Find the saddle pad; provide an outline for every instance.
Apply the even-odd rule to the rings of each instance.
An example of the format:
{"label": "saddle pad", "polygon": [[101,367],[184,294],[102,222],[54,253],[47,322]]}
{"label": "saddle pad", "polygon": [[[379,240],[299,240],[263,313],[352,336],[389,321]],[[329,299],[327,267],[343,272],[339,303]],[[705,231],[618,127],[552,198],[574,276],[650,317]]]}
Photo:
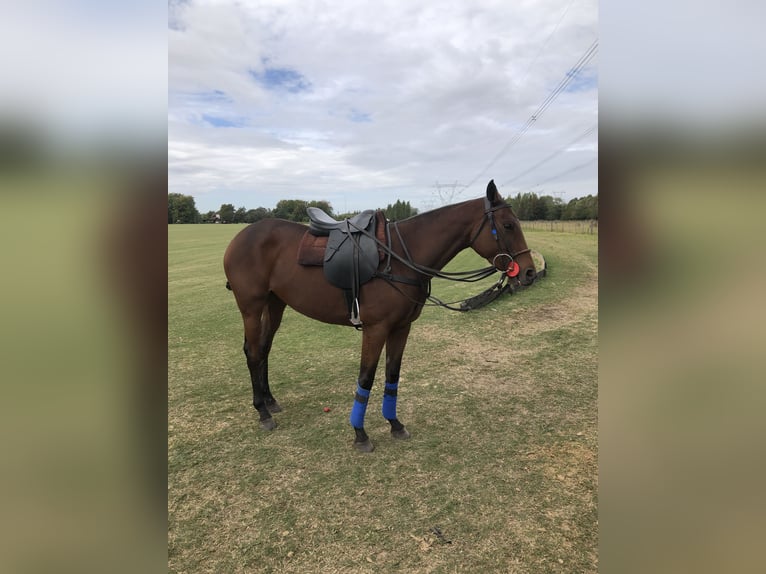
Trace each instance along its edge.
{"label": "saddle pad", "polygon": [[298,264],[305,266],[323,266],[324,253],[326,249],[328,238],[327,236],[314,236],[310,231],[306,231],[299,245],[298,252]]}
{"label": "saddle pad", "polygon": [[[300,265],[309,266],[323,266],[325,254],[329,237],[313,235],[308,229],[302,239],[298,249],[297,260]],[[386,219],[383,211],[376,211],[376,237],[382,244],[386,245]],[[385,256],[385,252],[378,248],[379,256],[381,262]]]}

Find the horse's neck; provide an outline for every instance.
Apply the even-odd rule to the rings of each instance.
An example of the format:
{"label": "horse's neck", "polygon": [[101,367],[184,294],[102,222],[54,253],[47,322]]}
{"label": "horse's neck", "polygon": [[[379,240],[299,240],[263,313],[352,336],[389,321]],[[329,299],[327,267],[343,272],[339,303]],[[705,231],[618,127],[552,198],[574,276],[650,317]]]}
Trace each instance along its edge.
{"label": "horse's neck", "polygon": [[469,201],[445,207],[405,220],[399,224],[402,237],[415,263],[434,269],[440,270],[461,251],[469,246],[471,231],[475,223],[479,222],[480,215],[470,216],[475,210]]}

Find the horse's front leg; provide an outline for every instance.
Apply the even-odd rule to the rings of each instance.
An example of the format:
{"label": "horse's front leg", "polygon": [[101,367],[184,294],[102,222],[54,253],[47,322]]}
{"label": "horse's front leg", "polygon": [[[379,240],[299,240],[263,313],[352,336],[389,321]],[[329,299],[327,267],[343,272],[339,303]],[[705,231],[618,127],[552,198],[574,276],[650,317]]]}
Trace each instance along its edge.
{"label": "horse's front leg", "polygon": [[382,404],[382,414],[390,423],[392,436],[397,439],[410,439],[410,434],[397,417],[397,398],[402,358],[410,330],[411,324],[407,324],[406,326],[391,332],[388,336],[386,347],[386,380]]}
{"label": "horse's front leg", "polygon": [[355,397],[350,416],[350,422],[356,433],[354,447],[361,452],[371,452],[375,449],[364,429],[364,420],[368,402],[381,352],[388,333],[387,329],[379,325],[373,326],[365,326],[363,330],[361,362]]}

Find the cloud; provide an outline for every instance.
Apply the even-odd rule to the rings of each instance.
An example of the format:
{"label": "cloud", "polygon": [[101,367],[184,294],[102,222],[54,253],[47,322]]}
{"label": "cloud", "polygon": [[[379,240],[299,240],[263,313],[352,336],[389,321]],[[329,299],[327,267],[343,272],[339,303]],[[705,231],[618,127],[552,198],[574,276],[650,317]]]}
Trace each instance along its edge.
{"label": "cloud", "polygon": [[[371,7],[365,3],[295,2],[190,2],[175,6],[169,37],[170,70],[169,119],[170,186],[172,190],[194,195],[202,209],[213,209],[224,194],[232,204],[256,207],[283,197],[340,198],[349,209],[362,209],[403,199],[421,207],[433,201],[435,180],[469,182],[503,148],[596,37],[596,2],[591,0],[572,5],[562,19],[568,0],[555,0],[515,4],[488,0],[480,2],[461,3],[382,1]],[[591,68],[585,78],[561,95],[529,133],[491,168],[484,179],[503,180],[540,160],[594,123],[597,115],[596,72]],[[572,174],[578,178],[556,180],[557,188],[572,196],[596,192],[595,168]],[[594,157],[592,149],[563,155],[546,168],[561,172]],[[465,191],[466,198],[480,195],[486,180]],[[180,162],[174,152],[185,148],[198,151]],[[221,126],[202,129],[206,116]],[[517,182],[528,187],[536,183],[532,173],[528,182]],[[540,180],[555,174],[550,171],[538,174]],[[522,187],[502,190],[509,195]]]}

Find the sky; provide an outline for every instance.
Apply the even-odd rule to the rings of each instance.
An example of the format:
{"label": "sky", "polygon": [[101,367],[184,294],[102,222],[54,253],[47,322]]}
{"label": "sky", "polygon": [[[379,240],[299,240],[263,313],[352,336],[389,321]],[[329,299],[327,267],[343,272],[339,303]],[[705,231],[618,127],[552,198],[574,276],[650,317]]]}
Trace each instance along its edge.
{"label": "sky", "polygon": [[598,13],[596,0],[521,0],[328,2],[330,1],[170,1],[168,17],[168,153],[169,191],[191,195],[203,214],[227,202],[236,206],[273,208],[280,199],[327,200],[337,213],[382,207],[399,199],[422,211],[482,195],[490,179],[494,179],[504,197],[530,191],[569,199],[597,193],[598,87]]}
{"label": "sky", "polygon": [[744,129],[764,129],[766,90],[766,76],[763,72],[763,55],[766,45],[763,24],[766,19],[766,3],[746,0],[709,0],[701,3],[695,0],[625,2],[610,0],[600,3],[599,17],[603,54],[600,64],[600,102],[604,125],[619,124],[621,131],[643,125],[664,126],[697,139],[714,139],[727,130],[736,136]]}

